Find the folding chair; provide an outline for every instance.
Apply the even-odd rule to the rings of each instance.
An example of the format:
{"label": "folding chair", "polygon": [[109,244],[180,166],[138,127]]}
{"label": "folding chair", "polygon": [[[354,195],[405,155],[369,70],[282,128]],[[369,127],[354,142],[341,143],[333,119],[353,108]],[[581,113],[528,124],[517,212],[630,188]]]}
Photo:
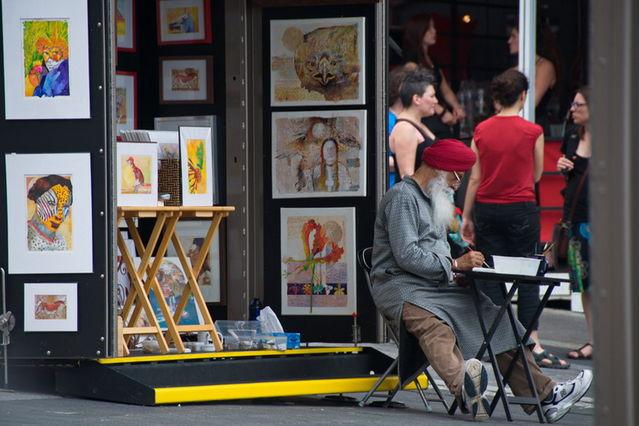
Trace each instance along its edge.
{"label": "folding chair", "polygon": [[[392,373],[397,374],[399,381],[394,390],[389,391],[387,399],[381,406],[388,408],[397,392],[412,381],[415,385],[427,411],[431,413],[432,409],[417,378],[422,372],[426,375],[429,385],[433,387],[438,397],[430,400],[443,403],[446,412],[450,409],[440,390],[427,369],[428,363],[422,351],[416,338],[407,331],[401,322],[399,336],[384,316],[375,305],[382,318],[392,340],[397,345],[398,351],[397,357],[359,403],[362,408],[385,379]],[[373,295],[370,274],[372,266],[372,246],[357,251],[357,261],[364,274],[371,298]],[[413,353],[417,355],[416,359],[404,359],[403,353]]]}

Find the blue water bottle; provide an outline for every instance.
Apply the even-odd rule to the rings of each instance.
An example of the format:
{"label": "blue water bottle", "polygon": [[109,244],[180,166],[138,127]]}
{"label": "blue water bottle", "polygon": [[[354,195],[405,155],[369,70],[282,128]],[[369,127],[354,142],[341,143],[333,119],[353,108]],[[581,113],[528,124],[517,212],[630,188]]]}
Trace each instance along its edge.
{"label": "blue water bottle", "polygon": [[253,298],[249,306],[249,320],[256,320],[260,313],[262,306],[261,302],[259,298]]}

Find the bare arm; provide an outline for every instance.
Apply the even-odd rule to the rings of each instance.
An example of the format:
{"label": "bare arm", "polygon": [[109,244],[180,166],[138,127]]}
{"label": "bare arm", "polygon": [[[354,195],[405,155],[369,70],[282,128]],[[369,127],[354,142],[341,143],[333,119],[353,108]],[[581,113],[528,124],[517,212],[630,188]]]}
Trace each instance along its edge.
{"label": "bare arm", "polygon": [[390,147],[395,156],[396,160],[395,169],[401,178],[414,174],[415,158],[418,141],[415,129],[409,123],[398,123],[394,128],[390,136]]}
{"label": "bare arm", "polygon": [[556,82],[556,74],[554,64],[549,60],[542,57],[536,65],[535,74],[535,106],[537,106],[545,94]]}
{"label": "bare arm", "polygon": [[443,96],[446,101],[453,109],[453,116],[455,117],[455,121],[465,118],[465,112],[461,106],[455,94],[451,88],[445,76],[440,69],[441,80],[440,89]]}
{"label": "bare arm", "polygon": [[536,184],[540,180],[543,173],[544,153],[544,137],[543,132],[538,138],[535,143],[534,152],[534,161],[535,165],[534,174],[534,181]]}
{"label": "bare arm", "polygon": [[467,186],[464,204],[464,208],[462,218],[462,230],[461,235],[464,240],[469,242],[474,243],[475,238],[474,223],[472,218],[472,214],[477,191],[481,180],[481,168],[478,150],[474,138],[471,142],[471,149],[476,153],[477,157],[476,161],[471,170],[471,174]]}

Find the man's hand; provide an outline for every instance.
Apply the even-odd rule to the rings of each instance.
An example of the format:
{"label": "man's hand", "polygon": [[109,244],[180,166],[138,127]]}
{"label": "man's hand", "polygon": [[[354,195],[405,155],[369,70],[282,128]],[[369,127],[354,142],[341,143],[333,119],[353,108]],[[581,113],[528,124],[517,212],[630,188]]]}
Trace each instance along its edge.
{"label": "man's hand", "polygon": [[478,251],[469,251],[461,257],[454,259],[453,265],[453,269],[458,270],[471,270],[475,267],[479,267],[483,265],[485,261],[485,259],[482,253]]}

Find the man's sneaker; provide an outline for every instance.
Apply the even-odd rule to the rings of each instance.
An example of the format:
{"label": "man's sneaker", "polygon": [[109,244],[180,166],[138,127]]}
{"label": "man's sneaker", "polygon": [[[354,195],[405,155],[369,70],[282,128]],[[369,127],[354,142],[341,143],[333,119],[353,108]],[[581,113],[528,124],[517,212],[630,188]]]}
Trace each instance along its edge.
{"label": "man's sneaker", "polygon": [[541,403],[546,419],[550,423],[555,423],[566,415],[575,403],[578,402],[590,387],[593,379],[592,371],[587,369],[581,371],[577,377],[569,381],[555,385],[550,395]]}
{"label": "man's sneaker", "polygon": [[482,420],[488,418],[489,403],[485,395],[488,384],[488,376],[483,364],[478,360],[473,358],[466,361],[464,365],[464,379],[462,389],[462,398],[467,408],[470,412],[475,420]]}

